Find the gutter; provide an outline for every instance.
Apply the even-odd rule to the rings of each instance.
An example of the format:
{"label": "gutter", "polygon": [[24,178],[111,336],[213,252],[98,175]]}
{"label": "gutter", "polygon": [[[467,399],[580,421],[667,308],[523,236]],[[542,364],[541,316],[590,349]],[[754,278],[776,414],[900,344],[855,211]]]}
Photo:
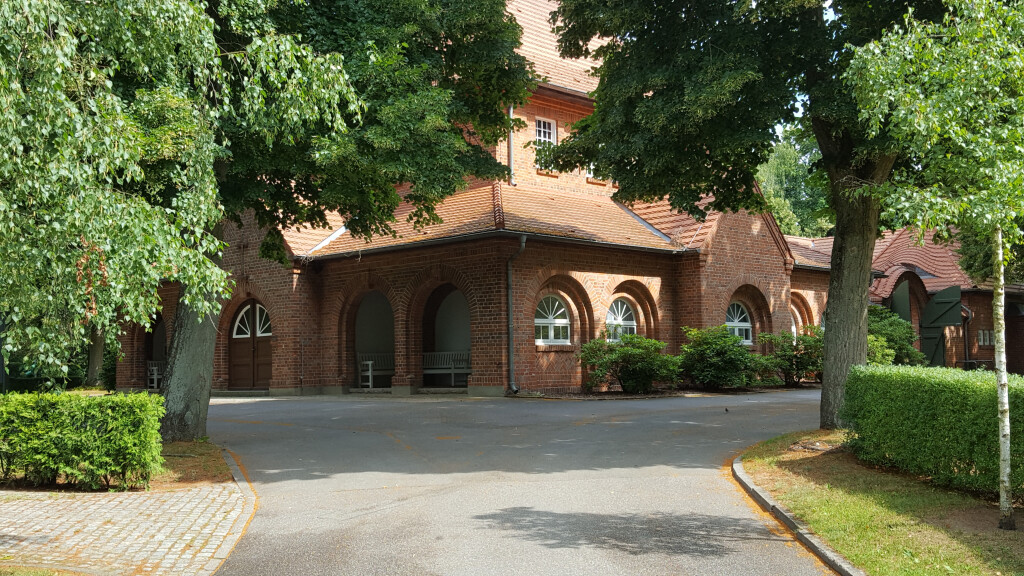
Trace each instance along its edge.
{"label": "gutter", "polygon": [[352,257],[362,257],[363,255],[413,249],[417,247],[433,246],[489,238],[501,238],[525,236],[537,240],[558,242],[581,245],[596,246],[626,250],[667,255],[676,255],[686,253],[699,253],[700,249],[688,248],[676,249],[626,245],[614,242],[590,240],[546,234],[532,233],[504,229],[502,230],[489,230],[434,239],[406,243],[383,247],[321,255],[306,255],[306,259],[314,261],[322,261]]}
{"label": "gutter", "polygon": [[507,303],[508,356],[508,387],[512,394],[518,394],[520,390],[515,381],[514,342],[513,288],[512,271],[512,264],[515,259],[524,252],[527,239],[527,235],[521,235],[519,251],[510,256],[506,263]]}

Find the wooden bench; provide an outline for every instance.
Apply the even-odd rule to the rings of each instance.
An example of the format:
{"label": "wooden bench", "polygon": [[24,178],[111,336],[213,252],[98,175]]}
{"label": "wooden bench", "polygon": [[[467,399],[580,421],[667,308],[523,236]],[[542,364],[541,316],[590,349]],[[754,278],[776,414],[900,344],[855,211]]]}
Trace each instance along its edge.
{"label": "wooden bench", "polygon": [[450,374],[451,378],[451,386],[455,386],[455,374],[472,374],[470,356],[470,351],[450,351],[448,352],[428,352],[423,354],[423,374]]}
{"label": "wooden bench", "polygon": [[357,360],[360,377],[359,382],[360,387],[366,386],[370,388],[374,387],[374,376],[393,376],[395,372],[394,363],[394,353],[385,352],[383,353],[357,353]]}
{"label": "wooden bench", "polygon": [[147,389],[157,389],[161,388],[164,374],[166,366],[166,362],[162,361],[147,361]]}

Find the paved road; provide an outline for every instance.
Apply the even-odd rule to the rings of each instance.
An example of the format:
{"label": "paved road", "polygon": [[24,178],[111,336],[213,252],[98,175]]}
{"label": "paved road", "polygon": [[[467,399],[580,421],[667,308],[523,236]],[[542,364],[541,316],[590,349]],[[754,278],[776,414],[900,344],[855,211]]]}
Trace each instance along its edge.
{"label": "paved road", "polygon": [[552,401],[523,399],[375,398],[216,399],[211,407],[209,429],[212,440],[240,454],[260,499],[255,519],[217,575],[517,575],[816,575],[828,571],[772,523],[754,511],[722,468],[736,450],[783,432],[817,427],[818,391],[798,391],[731,396],[610,401]]}

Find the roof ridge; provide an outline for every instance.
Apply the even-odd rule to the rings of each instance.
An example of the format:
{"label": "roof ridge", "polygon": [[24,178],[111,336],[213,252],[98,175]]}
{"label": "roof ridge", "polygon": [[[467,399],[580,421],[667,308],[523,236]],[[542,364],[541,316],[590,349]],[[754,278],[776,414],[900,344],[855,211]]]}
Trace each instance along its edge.
{"label": "roof ridge", "polygon": [[492,207],[495,229],[505,229],[505,218],[502,193],[503,184],[501,180],[495,180],[492,184]]}

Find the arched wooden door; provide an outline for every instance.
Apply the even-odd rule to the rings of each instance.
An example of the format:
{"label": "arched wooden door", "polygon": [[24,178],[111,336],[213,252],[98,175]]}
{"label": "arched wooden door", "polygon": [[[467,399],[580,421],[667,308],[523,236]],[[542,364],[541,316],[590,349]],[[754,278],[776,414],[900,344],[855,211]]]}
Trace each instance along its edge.
{"label": "arched wooden door", "polygon": [[271,344],[272,328],[270,318],[266,308],[253,299],[243,304],[232,323],[229,351],[230,365],[230,389],[260,389],[269,387],[272,371],[272,359]]}

